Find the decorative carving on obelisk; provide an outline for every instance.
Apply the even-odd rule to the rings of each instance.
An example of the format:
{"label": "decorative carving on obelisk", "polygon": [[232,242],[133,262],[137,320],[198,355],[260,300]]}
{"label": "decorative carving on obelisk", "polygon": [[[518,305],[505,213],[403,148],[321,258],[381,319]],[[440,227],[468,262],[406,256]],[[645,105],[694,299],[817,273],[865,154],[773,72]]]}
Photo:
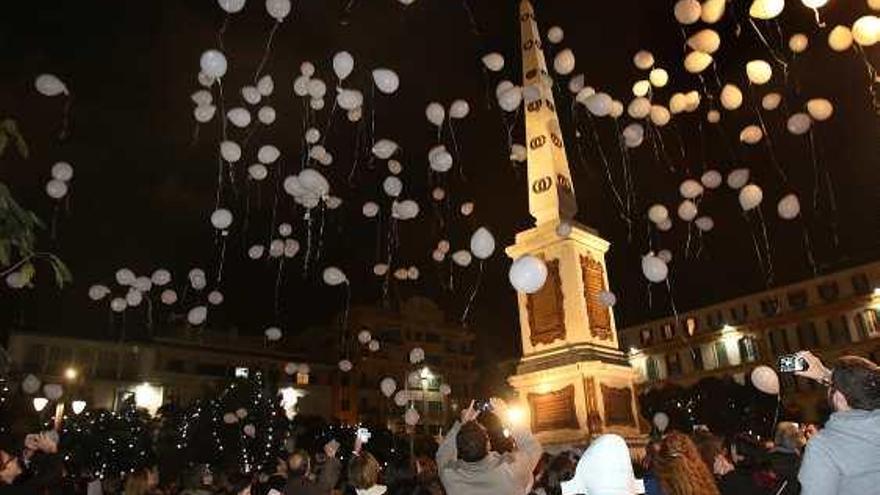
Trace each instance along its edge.
{"label": "decorative carving on obelisk", "polygon": [[541,37],[530,1],[522,0],[520,4],[520,16],[523,63],[523,101],[526,111],[526,137],[529,198],[529,211],[539,226],[547,222],[572,220],[577,211],[574,189],[552,91],[552,83],[541,46]]}

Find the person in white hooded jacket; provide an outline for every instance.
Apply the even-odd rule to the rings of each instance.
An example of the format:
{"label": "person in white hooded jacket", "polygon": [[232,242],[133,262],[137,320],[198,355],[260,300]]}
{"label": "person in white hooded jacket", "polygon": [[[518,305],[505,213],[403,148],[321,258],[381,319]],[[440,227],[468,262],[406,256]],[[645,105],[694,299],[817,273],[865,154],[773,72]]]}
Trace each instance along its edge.
{"label": "person in white hooded jacket", "polygon": [[817,357],[808,352],[803,352],[799,355],[808,362],[809,369],[798,374],[818,381],[828,386],[828,400],[834,411],[824,429],[808,442],[798,477],[802,488],[801,495],[863,495],[880,493],[880,367],[870,361],[859,357],[849,356],[838,359],[831,370],[827,369]]}
{"label": "person in white hooded jacket", "polygon": [[623,438],[614,434],[604,434],[595,439],[578,462],[574,477],[570,480],[561,482],[561,495],[633,495],[646,493],[643,481],[635,479],[629,449]]}

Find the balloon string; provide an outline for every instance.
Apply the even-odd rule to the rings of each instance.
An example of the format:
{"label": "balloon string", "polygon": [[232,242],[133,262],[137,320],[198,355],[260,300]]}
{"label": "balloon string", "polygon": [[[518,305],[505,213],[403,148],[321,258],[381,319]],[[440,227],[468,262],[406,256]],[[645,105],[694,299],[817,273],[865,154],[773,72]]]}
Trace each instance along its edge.
{"label": "balloon string", "polygon": [[476,282],[465,307],[464,311],[460,320],[461,325],[466,328],[468,326],[467,322],[469,314],[478,292],[480,287],[484,272],[484,261],[480,260],[478,276]]}
{"label": "balloon string", "polygon": [[460,178],[467,183],[467,178],[464,171],[464,163],[457,140],[455,131],[453,123],[450,117],[449,124],[450,134],[455,152],[456,156],[456,160],[459,164],[458,169]]}
{"label": "balloon string", "polygon": [[321,145],[324,145],[327,139],[329,131],[332,129],[332,126],[337,107],[337,100],[334,98],[332,107],[321,136]]}
{"label": "balloon string", "polygon": [[311,210],[307,209],[305,216],[307,231],[307,247],[304,259],[303,274],[303,279],[307,278],[309,270],[309,263],[311,255],[312,247],[312,223]]}
{"label": "balloon string", "polygon": [[200,126],[199,122],[196,122],[193,129],[192,138],[189,146],[193,148],[196,144],[198,140],[200,132]]}
{"label": "balloon string", "polygon": [[276,222],[279,197],[279,186],[280,182],[279,177],[280,173],[273,169],[271,173],[272,175],[273,203],[271,217],[271,221],[269,226],[269,239],[271,240],[274,235]]}
{"label": "balloon string", "polygon": [[68,137],[69,133],[69,119],[70,109],[72,105],[73,96],[72,93],[67,93],[62,111],[62,118],[61,127],[59,133],[59,140],[64,141]]}
{"label": "balloon string", "polygon": [[[685,161],[687,157],[687,147],[677,122],[675,119],[672,119],[672,124],[673,128],[679,147],[679,151],[681,155],[683,161]],[[675,172],[676,170],[674,166],[670,166],[670,171]]]}
{"label": "balloon string", "polygon": [[772,164],[782,180],[783,184],[788,184],[788,179],[786,173],[782,168],[776,156],[773,141],[762,114],[756,102],[756,97],[754,87],[750,81],[749,84],[750,102],[757,117],[764,136],[763,140]]}
{"label": "balloon string", "polygon": [[812,245],[807,227],[806,222],[802,221],[801,225],[803,237],[803,242],[809,265],[814,276],[817,275],[818,272],[812,248]]}
{"label": "balloon string", "polygon": [[880,82],[880,78],[878,78],[877,71],[873,64],[870,61],[865,52],[860,45],[854,43],[855,50],[860,54],[865,65],[867,75],[869,80],[868,89],[872,102],[875,113],[880,114],[880,94],[878,94],[877,87]]}
{"label": "balloon string", "polygon": [[225,262],[225,256],[227,243],[228,231],[223,231],[220,235],[220,249],[217,278],[217,283],[218,285],[222,282],[223,270]]}
{"label": "balloon string", "polygon": [[667,289],[667,293],[669,297],[670,304],[676,323],[679,319],[679,316],[676,305],[675,303],[670,281],[668,275],[665,281]]}
{"label": "balloon string", "polygon": [[[220,208],[223,185],[223,171],[225,160],[224,161],[219,145],[217,150],[218,164],[217,187],[215,195],[215,210]],[[226,141],[226,124],[225,105],[223,93],[222,82],[218,77],[217,81],[219,96],[220,114],[221,132],[222,140]]]}
{"label": "balloon string", "polygon": [[227,12],[224,16],[224,18],[220,28],[219,29],[217,35],[217,40],[220,51],[225,51],[224,38],[225,33],[228,27],[230,18],[230,14]]}
{"label": "balloon string", "polygon": [[756,208],[758,217],[762,230],[765,253],[766,261],[767,265],[766,282],[768,286],[772,284],[774,279],[774,270],[770,245],[769,238],[766,226],[760,206]]}
{"label": "balloon string", "polygon": [[685,247],[685,259],[690,259],[690,247],[692,238],[693,226],[693,222],[688,222],[687,235]]}
{"label": "balloon string", "polygon": [[813,8],[815,21],[817,25],[820,29],[826,27],[826,24],[821,18],[820,12],[819,12],[818,8]]}
{"label": "balloon string", "polygon": [[320,215],[321,217],[319,226],[317,246],[316,253],[316,261],[320,261],[321,257],[322,257],[324,229],[326,216],[325,204],[326,203],[322,202],[320,208]]}
{"label": "balloon string", "polygon": [[595,122],[589,114],[587,115],[592,136],[596,146],[597,152],[603,165],[604,170],[610,187],[618,207],[620,216],[624,221],[628,222],[628,218],[625,213],[625,209],[623,201],[618,191],[612,176],[610,166],[597,132]]}
{"label": "balloon string", "polygon": [[282,280],[282,276],[284,264],[284,256],[280,257],[276,273],[276,276],[273,301],[274,301],[273,318],[274,321],[278,321],[279,316],[280,296],[280,288]]}
{"label": "balloon string", "polygon": [[839,247],[839,238],[837,228],[837,202],[833,184],[828,167],[823,167],[823,173],[827,189],[831,218],[830,223],[832,234],[832,240],[835,248]]}
{"label": "balloon string", "polygon": [[814,211],[818,211],[819,205],[819,195],[821,178],[820,175],[820,170],[816,151],[815,142],[812,126],[807,134],[809,147],[813,169],[813,207]]}
{"label": "balloon string", "polygon": [[778,55],[776,51],[772,47],[769,43],[764,35],[758,27],[752,18],[750,16],[749,22],[756,34],[759,40],[767,49],[772,58],[782,67],[784,71],[787,71],[787,67],[788,65],[782,57]]}
{"label": "balloon string", "polygon": [[347,181],[350,187],[354,187],[355,183],[354,179],[356,174],[361,154],[361,149],[363,145],[362,141],[362,137],[364,129],[364,125],[362,121],[357,123],[357,127],[355,133],[355,139],[353,163],[347,179]]}
{"label": "balloon string", "polygon": [[[376,86],[372,83],[371,87],[370,126],[370,133],[366,141],[368,147],[372,148],[372,143],[374,143],[376,134],[375,128],[376,114],[376,108],[378,105],[378,100],[375,91]],[[369,155],[369,164],[373,164],[375,159],[374,153],[370,152]]]}
{"label": "balloon string", "polygon": [[762,272],[766,273],[765,262],[761,251],[759,247],[758,239],[751,221],[745,210],[742,213],[744,218],[748,225],[753,242],[753,246],[755,251],[756,257],[759,263],[760,268]]}
{"label": "balloon string", "polygon": [[256,84],[260,75],[263,71],[264,67],[267,62],[271,52],[272,43],[276,32],[281,25],[281,21],[276,21],[269,33],[262,58],[254,74],[254,79],[253,77],[254,84]]}

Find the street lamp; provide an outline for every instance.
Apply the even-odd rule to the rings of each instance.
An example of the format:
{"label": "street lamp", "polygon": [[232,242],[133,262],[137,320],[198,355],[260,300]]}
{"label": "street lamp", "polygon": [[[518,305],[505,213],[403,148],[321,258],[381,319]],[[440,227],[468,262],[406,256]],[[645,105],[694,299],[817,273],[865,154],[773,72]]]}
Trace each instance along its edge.
{"label": "street lamp", "polygon": [[71,403],[73,414],[78,415],[84,411],[87,405],[85,401],[81,400],[76,400]]}
{"label": "street lamp", "polygon": [[73,367],[69,367],[65,370],[64,374],[65,378],[69,381],[71,381],[75,380],[78,376],[78,370]]}
{"label": "street lamp", "polygon": [[48,399],[44,397],[35,397],[33,400],[33,405],[34,409],[38,412],[42,412],[49,403]]}

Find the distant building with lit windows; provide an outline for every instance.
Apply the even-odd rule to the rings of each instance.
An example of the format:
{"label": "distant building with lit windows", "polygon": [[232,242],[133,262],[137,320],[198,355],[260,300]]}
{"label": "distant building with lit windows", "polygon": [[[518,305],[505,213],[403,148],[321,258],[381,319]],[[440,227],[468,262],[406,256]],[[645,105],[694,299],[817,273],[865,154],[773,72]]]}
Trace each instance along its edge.
{"label": "distant building with lit windows", "polygon": [[[642,391],[672,383],[688,387],[705,377],[727,375],[744,384],[750,370],[758,364],[767,364],[776,369],[779,356],[808,348],[828,363],[840,355],[855,354],[880,363],[880,262],[874,262],[801,282],[771,289],[680,314],[677,318],[671,317],[619,329],[620,348],[628,351],[631,364],[639,373],[638,385]],[[786,408],[800,412],[806,420],[816,420],[825,399],[823,391],[814,382],[783,373],[780,377]]]}

